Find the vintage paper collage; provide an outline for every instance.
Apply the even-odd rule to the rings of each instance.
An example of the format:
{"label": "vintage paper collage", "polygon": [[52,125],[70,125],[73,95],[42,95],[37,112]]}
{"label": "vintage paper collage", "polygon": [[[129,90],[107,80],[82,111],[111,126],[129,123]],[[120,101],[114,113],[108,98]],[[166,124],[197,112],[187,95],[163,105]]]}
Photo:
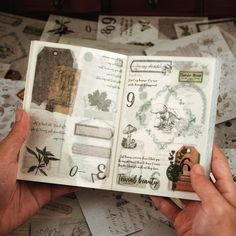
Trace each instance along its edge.
{"label": "vintage paper collage", "polygon": [[[20,168],[18,174],[19,179],[65,184],[70,185],[150,194],[195,199],[196,197],[191,187],[189,174],[193,164],[200,163],[208,170],[213,139],[215,108],[218,88],[216,71],[218,66],[214,58],[177,58],[165,57],[127,56],[106,51],[68,45],[35,41],[32,46],[30,61],[31,65],[26,86],[26,95],[23,107],[30,113],[31,121],[31,133],[20,155]],[[182,181],[177,181],[178,175],[182,175]],[[204,140],[204,144],[200,144],[199,140]],[[172,175],[177,170],[177,177]]]}

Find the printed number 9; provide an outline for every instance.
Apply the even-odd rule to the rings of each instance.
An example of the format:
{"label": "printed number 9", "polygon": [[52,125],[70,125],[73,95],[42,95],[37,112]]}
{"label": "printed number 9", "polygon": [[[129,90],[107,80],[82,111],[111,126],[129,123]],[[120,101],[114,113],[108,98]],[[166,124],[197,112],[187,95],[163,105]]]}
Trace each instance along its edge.
{"label": "printed number 9", "polygon": [[105,17],[102,19],[102,23],[107,25],[110,24],[115,24],[116,23],[116,19],[111,17]]}
{"label": "printed number 9", "polygon": [[127,95],[127,100],[129,104],[127,104],[127,107],[131,107],[134,103],[135,99],[135,96],[133,92],[129,92]]}

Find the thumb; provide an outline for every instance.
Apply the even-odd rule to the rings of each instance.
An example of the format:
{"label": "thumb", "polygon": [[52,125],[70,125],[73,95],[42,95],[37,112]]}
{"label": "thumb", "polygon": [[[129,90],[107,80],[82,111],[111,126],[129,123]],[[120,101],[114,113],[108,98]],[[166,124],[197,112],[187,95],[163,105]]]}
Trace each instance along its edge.
{"label": "thumb", "polygon": [[17,160],[17,156],[23,143],[25,140],[28,134],[29,128],[29,119],[27,113],[22,109],[17,109],[16,114],[16,119],[14,125],[12,129],[6,138],[0,143],[1,156],[1,160],[2,162],[5,157],[9,161]]}
{"label": "thumb", "polygon": [[191,171],[191,181],[192,187],[201,200],[203,205],[210,205],[215,206],[224,200],[223,198],[213,184],[205,174],[204,170],[202,166],[198,164],[194,165]]}

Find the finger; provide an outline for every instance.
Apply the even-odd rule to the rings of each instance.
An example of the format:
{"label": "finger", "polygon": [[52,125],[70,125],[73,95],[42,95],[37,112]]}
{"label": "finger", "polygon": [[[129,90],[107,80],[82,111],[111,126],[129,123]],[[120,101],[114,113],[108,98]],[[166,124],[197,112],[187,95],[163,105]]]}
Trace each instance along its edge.
{"label": "finger", "polygon": [[17,159],[17,155],[23,143],[27,136],[29,129],[29,119],[27,113],[22,109],[18,109],[16,112],[16,120],[12,129],[8,135],[0,144],[1,156],[1,160],[5,160],[6,159],[11,162],[12,161],[16,161]]}
{"label": "finger", "polygon": [[170,198],[170,200],[176,204],[180,209],[184,209],[186,205],[182,199],[176,198]]}
{"label": "finger", "polygon": [[209,205],[213,207],[217,207],[219,205],[217,204],[222,204],[224,201],[223,197],[221,196],[219,192],[211,182],[205,174],[202,166],[198,164],[195,164],[192,169],[191,172],[191,181],[193,189],[199,197],[202,202],[203,205]]}
{"label": "finger", "polygon": [[174,223],[177,216],[180,212],[181,211],[180,208],[168,199],[167,198],[150,196],[150,197],[154,204],[172,223]]}
{"label": "finger", "polygon": [[236,205],[236,201],[235,197],[236,193],[236,189],[235,184],[233,180],[230,168],[226,157],[225,156],[217,146],[214,146],[213,150],[212,159],[212,172],[216,180],[216,181],[215,185],[218,190],[227,200]]}
{"label": "finger", "polygon": [[79,188],[78,187],[70,186],[56,185],[52,185],[51,183],[51,200],[52,200],[60,196],[64,196],[63,195],[77,191],[78,191]]}

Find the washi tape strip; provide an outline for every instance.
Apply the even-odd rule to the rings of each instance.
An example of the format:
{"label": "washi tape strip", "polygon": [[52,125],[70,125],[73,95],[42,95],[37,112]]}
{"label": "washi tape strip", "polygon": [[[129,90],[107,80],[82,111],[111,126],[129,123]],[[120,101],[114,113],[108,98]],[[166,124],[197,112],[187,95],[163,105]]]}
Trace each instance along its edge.
{"label": "washi tape strip", "polygon": [[89,156],[95,156],[105,158],[110,158],[111,154],[111,150],[110,148],[106,148],[97,146],[89,145],[78,143],[74,143],[72,147],[72,152],[73,154],[77,154]]}
{"label": "washi tape strip", "polygon": [[109,128],[98,127],[96,126],[81,124],[75,124],[75,129],[74,134],[77,135],[92,137],[96,138],[107,139],[111,139],[113,135],[113,133],[111,129]]}

